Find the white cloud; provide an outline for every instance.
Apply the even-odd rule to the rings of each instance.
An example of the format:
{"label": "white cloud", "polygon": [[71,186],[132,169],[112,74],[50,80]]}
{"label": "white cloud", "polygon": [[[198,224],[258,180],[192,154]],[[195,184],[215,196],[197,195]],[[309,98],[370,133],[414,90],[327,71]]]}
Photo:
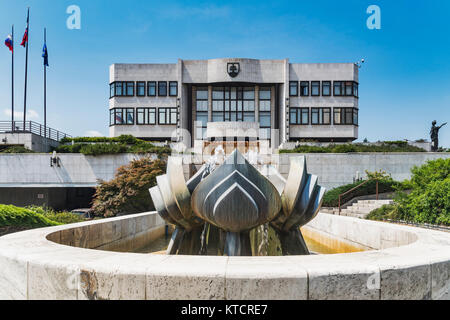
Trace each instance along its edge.
{"label": "white cloud", "polygon": [[89,130],[84,133],[84,136],[89,137],[102,137],[105,136],[101,133],[97,131],[93,130]]}
{"label": "white cloud", "polygon": [[[27,111],[27,118],[26,116],[27,121],[30,120],[38,120],[40,117],[38,113],[34,110],[31,109]],[[16,121],[19,121],[23,119],[23,111],[14,111],[14,117]],[[8,118],[8,120],[10,119],[11,115],[12,114],[10,109],[4,109],[4,116],[5,114]]]}

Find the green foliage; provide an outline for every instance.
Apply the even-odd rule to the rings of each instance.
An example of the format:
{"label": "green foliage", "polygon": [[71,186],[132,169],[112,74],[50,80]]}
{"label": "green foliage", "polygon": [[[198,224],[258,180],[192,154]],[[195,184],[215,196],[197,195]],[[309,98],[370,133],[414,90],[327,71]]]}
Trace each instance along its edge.
{"label": "green foliage", "polygon": [[131,135],[122,135],[118,137],[108,138],[110,137],[78,137],[72,138],[66,137],[61,140],[61,143],[65,144],[69,144],[73,141],[75,144],[80,143],[111,143],[113,142],[129,144],[134,144],[138,142],[139,141],[143,141]]}
{"label": "green foliage", "polygon": [[154,207],[149,194],[148,189],[156,185],[156,177],[165,173],[166,162],[162,160],[152,160],[146,157],[142,159],[133,161],[128,165],[120,167],[117,172],[114,179],[108,182],[101,182],[97,188],[93,203],[94,212],[98,216],[110,217],[119,214],[130,214],[154,210]]}
{"label": "green foliage", "polygon": [[11,146],[1,150],[0,149],[0,153],[10,154],[25,153],[33,153],[35,152],[31,150],[22,146]]}
{"label": "green foliage", "polygon": [[366,218],[366,219],[371,220],[376,220],[380,221],[387,220],[401,220],[401,213],[397,205],[385,205],[380,208],[373,210]]}
{"label": "green foliage", "polygon": [[87,220],[81,216],[80,215],[69,212],[57,212],[50,208],[46,208],[37,206],[29,206],[25,208],[28,209],[32,211],[42,215],[48,219],[55,222],[62,224],[68,224],[82,222]]}
{"label": "green foliage", "polygon": [[[338,187],[327,192],[324,196],[323,207],[339,207],[339,195],[344,193],[366,182],[367,181],[360,181],[358,182]],[[342,199],[342,204],[347,202],[356,197],[368,195],[372,195],[376,194],[376,181],[372,180],[364,185],[346,195]],[[402,183],[394,181],[391,179],[379,180],[379,193],[394,192],[400,189],[403,190],[404,186]]]}
{"label": "green foliage", "polygon": [[395,200],[395,205],[386,208],[375,210],[367,218],[379,220],[386,219],[401,220],[411,222],[450,225],[450,159],[436,159],[438,160],[429,161],[423,166],[413,168],[411,181],[402,184],[412,190],[409,194],[399,192]]}
{"label": "green foliage", "polygon": [[351,144],[331,144],[328,146],[314,146],[302,145],[292,150],[287,150],[283,149],[279,150],[279,153],[340,153],[373,152],[382,152],[386,153],[395,152],[426,152],[424,149],[409,145],[406,141],[384,141],[377,145],[367,145],[359,143]]}
{"label": "green foliage", "polygon": [[159,147],[143,140],[138,139],[131,135],[123,135],[116,138],[110,138],[102,137],[98,138],[94,137],[80,138],[64,138],[63,142],[67,143],[73,140],[75,144],[67,144],[59,146],[56,151],[60,153],[81,153],[87,155],[95,155],[93,156],[108,154],[133,153],[139,154],[152,153],[160,155],[170,154],[172,150],[168,147]]}
{"label": "green foliage", "polygon": [[0,205],[0,227],[14,226],[18,227],[35,228],[51,226],[59,225],[60,223],[53,221],[47,217],[30,209],[17,207],[10,205]]}

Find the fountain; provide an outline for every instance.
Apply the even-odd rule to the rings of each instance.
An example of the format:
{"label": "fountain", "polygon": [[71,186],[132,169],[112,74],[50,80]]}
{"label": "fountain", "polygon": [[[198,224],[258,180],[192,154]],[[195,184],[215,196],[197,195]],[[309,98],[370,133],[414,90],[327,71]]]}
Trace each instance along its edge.
{"label": "fountain", "polygon": [[[309,251],[299,228],[315,218],[321,206],[325,188],[318,186],[318,177],[307,173],[306,160],[304,156],[292,158],[289,176],[286,181],[273,167],[267,166],[258,171],[236,148],[217,169],[216,166],[220,150],[188,181],[184,180],[181,158],[173,157],[168,158],[167,173],[157,178],[157,186],[150,189],[150,195],[160,216],[168,223],[176,227],[166,253],[172,255],[210,255],[251,256],[263,252],[262,248],[268,241],[267,233],[270,227],[274,231],[283,255],[309,255]],[[262,234],[252,246],[250,231]],[[257,165],[257,154],[249,152],[249,160]]]}

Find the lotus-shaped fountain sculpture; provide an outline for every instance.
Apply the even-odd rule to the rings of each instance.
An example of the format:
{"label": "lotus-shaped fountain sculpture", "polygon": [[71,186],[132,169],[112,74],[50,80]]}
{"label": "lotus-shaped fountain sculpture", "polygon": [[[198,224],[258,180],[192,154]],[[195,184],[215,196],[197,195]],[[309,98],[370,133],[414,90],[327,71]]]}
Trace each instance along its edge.
{"label": "lotus-shaped fountain sculpture", "polygon": [[256,227],[269,224],[276,231],[284,255],[300,255],[309,253],[299,228],[306,224],[316,216],[320,208],[325,190],[317,184],[317,177],[307,173],[305,156],[291,159],[291,168],[287,181],[272,167],[266,166],[261,173],[246,160],[239,151],[235,150],[220,167],[210,172],[208,165],[203,166],[186,184],[183,174],[181,158],[169,157],[167,174],[157,178],[157,186],[149,190],[157,211],[169,223],[174,224],[176,228],[168,249],[168,254],[204,254],[208,251],[204,247],[217,246],[218,252],[231,256],[252,255],[249,232]]}

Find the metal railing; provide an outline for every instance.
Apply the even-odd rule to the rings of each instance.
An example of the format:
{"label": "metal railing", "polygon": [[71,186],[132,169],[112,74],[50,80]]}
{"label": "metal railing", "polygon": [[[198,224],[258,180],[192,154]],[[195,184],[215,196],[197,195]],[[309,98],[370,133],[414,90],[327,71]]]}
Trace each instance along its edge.
{"label": "metal railing", "polygon": [[339,204],[339,215],[341,215],[342,207],[342,198],[347,195],[363,186],[372,181],[376,181],[376,200],[379,200],[379,180],[377,179],[369,179],[355,187],[339,195],[338,206]]}
{"label": "metal railing", "polygon": [[14,124],[10,121],[0,121],[0,133],[30,133],[38,135],[55,141],[59,141],[66,137],[72,137],[67,134],[47,126],[46,128],[42,125],[36,122],[32,121],[25,121],[25,128],[23,121],[14,121]]}

